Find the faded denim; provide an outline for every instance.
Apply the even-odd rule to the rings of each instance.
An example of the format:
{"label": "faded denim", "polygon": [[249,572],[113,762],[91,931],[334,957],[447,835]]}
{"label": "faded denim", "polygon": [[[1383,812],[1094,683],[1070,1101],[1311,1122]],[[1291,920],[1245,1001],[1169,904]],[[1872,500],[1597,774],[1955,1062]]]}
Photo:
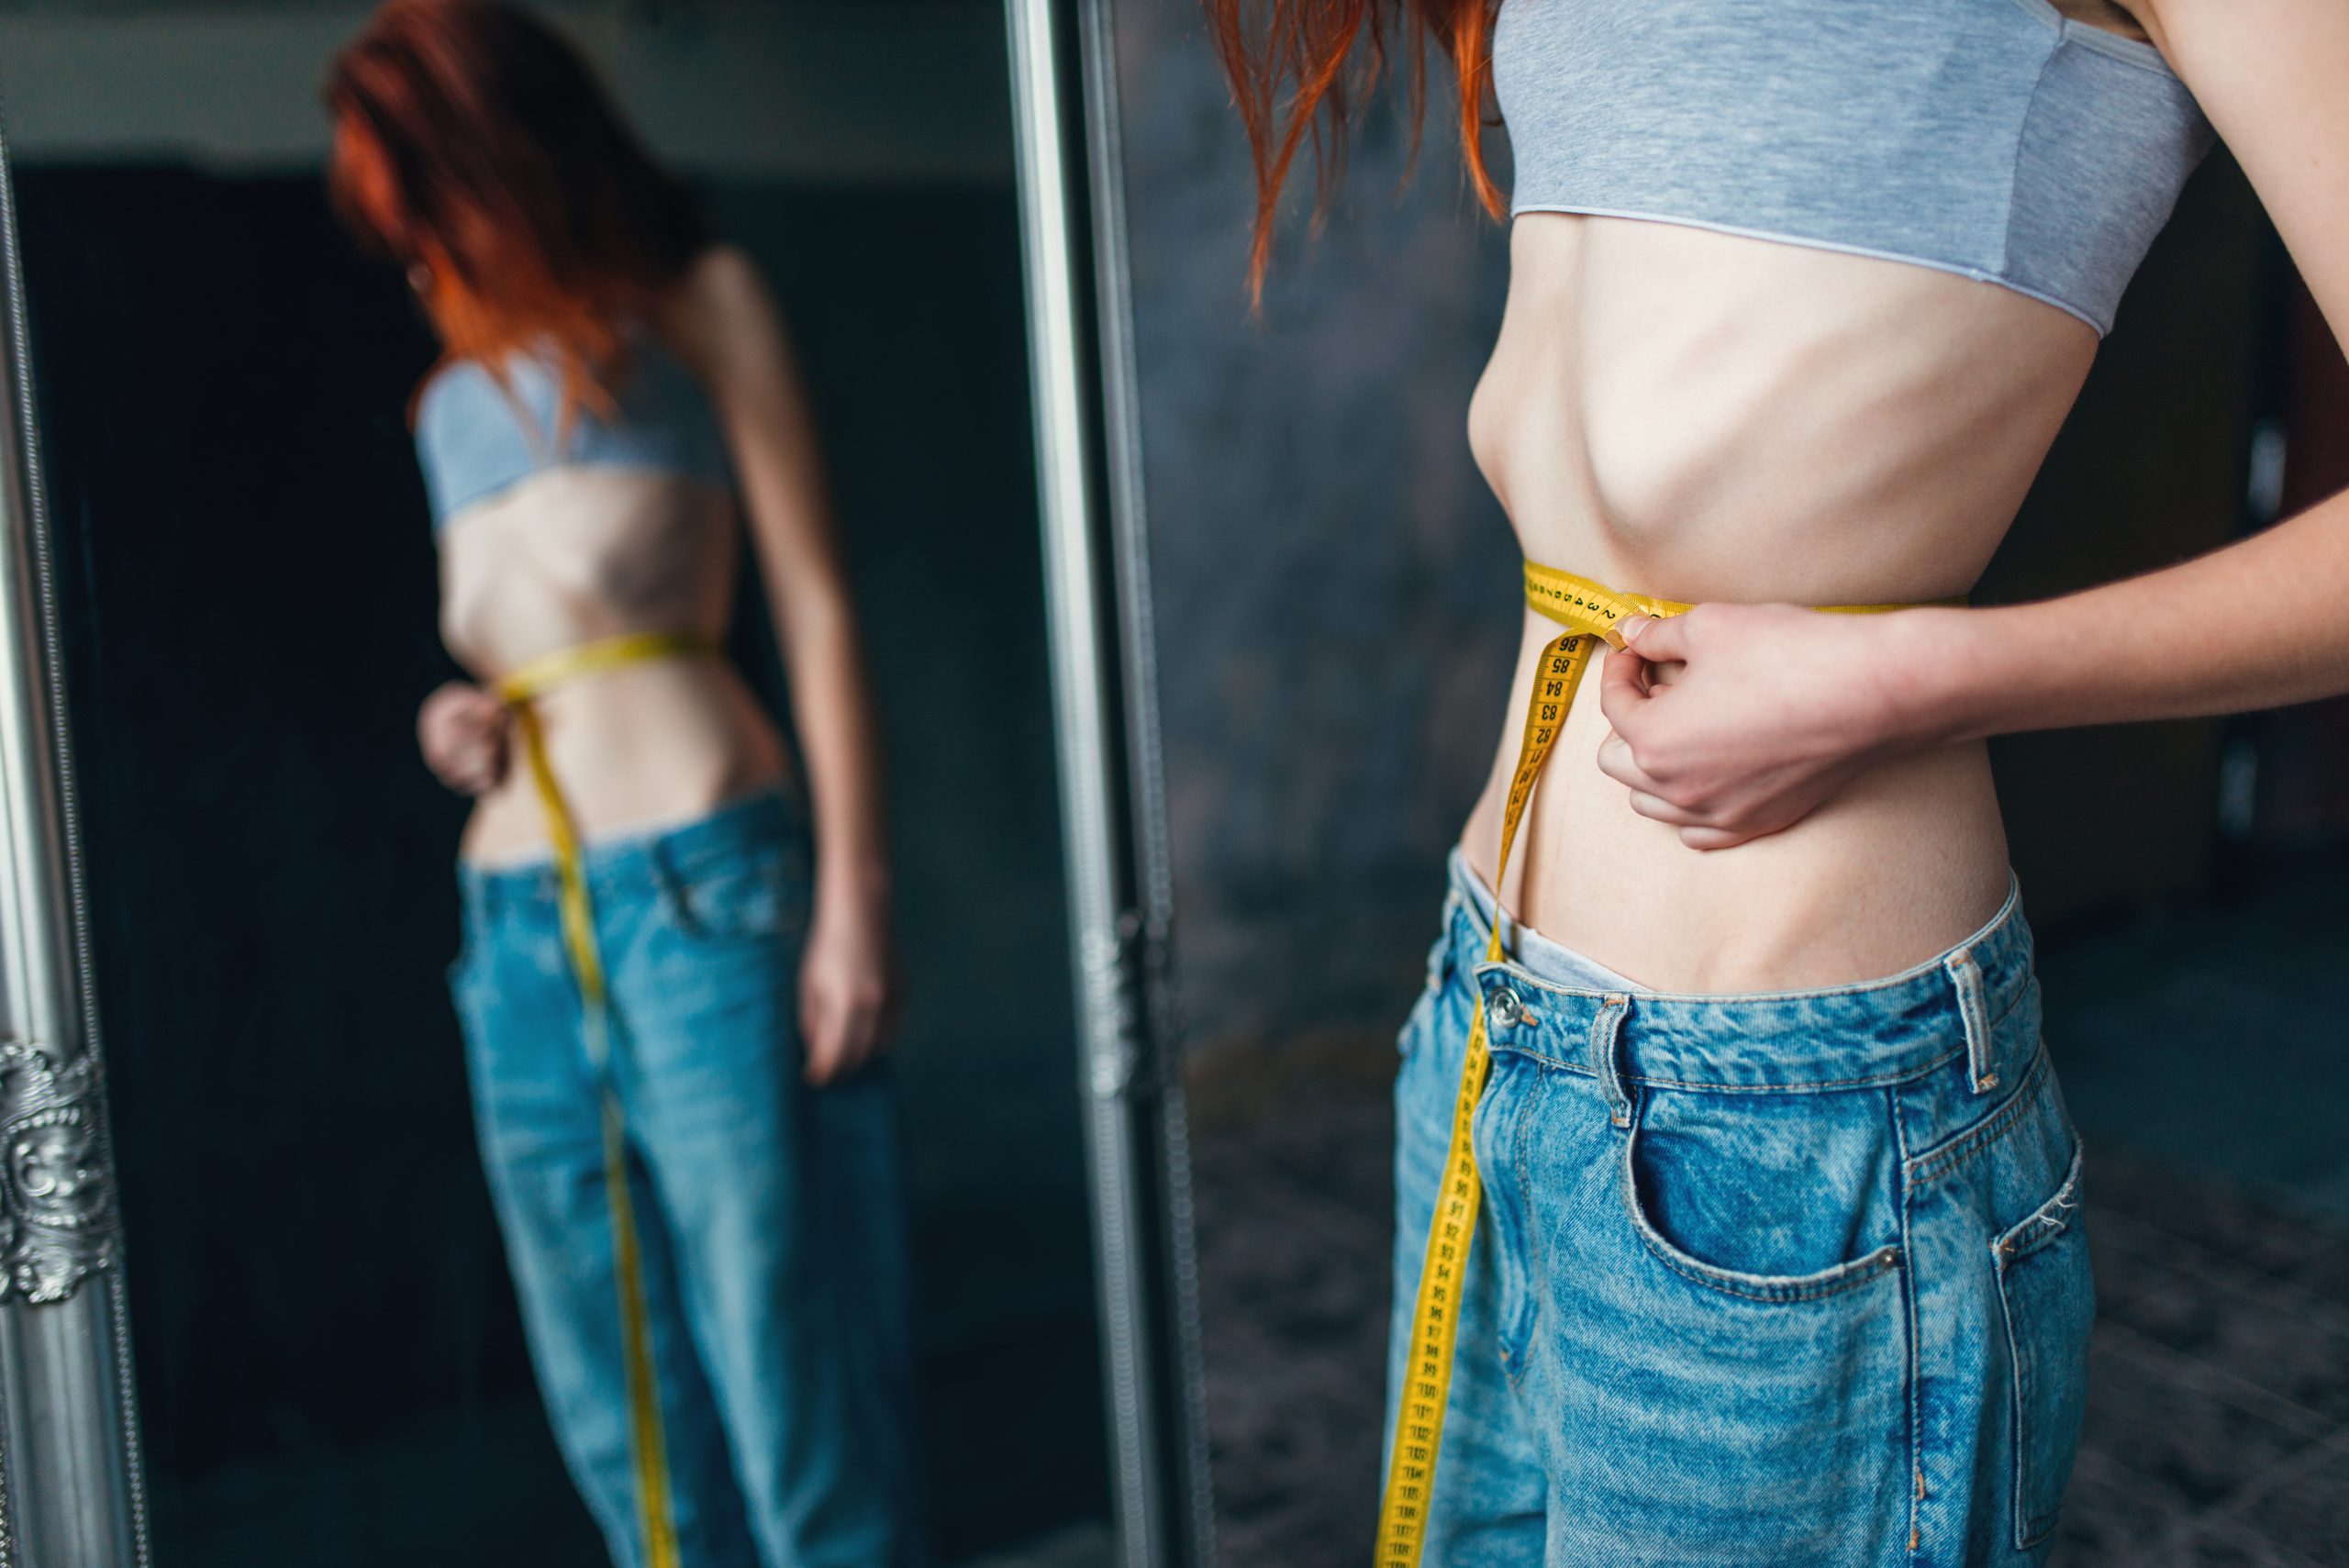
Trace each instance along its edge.
{"label": "faded denim", "polygon": [[[882,1065],[821,1090],[805,1084],[796,1016],[797,972],[810,891],[809,846],[796,807],[763,794],[674,829],[590,845],[584,862],[616,1018],[609,1068],[623,1107],[684,1568],[895,1568],[916,1559],[906,1263],[895,1094]],[[603,1173],[599,1084],[585,1051],[579,992],[562,944],[551,863],[497,870],[462,868],[467,944],[451,976],[465,1033],[480,1144],[548,1414],[570,1470],[620,1568],[641,1565],[611,1228]]]}
{"label": "faded denim", "polygon": [[1388,1429],[1474,1004],[1484,995],[1494,1064],[1473,1126],[1485,1194],[1471,1253],[1424,1560],[1442,1568],[1542,1564],[1577,1568],[1954,1568],[2043,1562],[2079,1440],[2093,1296],[2080,1210],[2080,1146],[2043,1048],[2029,931],[2013,895],[1989,925],[1938,960],[1876,983],[1784,995],[1694,996],[1575,989],[1518,962],[1485,963],[1489,898],[1456,857],[1443,931],[1430,957],[1428,984],[1403,1032],[1397,1090],[1396,1291]]}

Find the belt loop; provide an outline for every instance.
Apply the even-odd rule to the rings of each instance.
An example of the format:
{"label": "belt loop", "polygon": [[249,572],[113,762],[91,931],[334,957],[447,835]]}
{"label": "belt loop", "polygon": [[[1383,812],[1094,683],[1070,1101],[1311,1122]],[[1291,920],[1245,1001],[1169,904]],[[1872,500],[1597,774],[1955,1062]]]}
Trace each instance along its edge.
{"label": "belt loop", "polygon": [[691,879],[685,867],[681,865],[676,849],[668,834],[655,835],[646,848],[646,863],[651,893],[671,909],[689,916],[693,913],[688,890]]}
{"label": "belt loop", "polygon": [[1951,954],[1943,965],[1953,984],[1966,1041],[1969,1075],[1972,1090],[1978,1095],[1997,1089],[2000,1082],[1992,1062],[1993,1040],[1986,1004],[1982,973],[1969,951],[1962,949]]}
{"label": "belt loop", "polygon": [[1590,1027],[1589,1042],[1591,1066],[1609,1104],[1610,1124],[1618,1128],[1628,1128],[1631,1120],[1631,1103],[1620,1066],[1619,1036],[1629,1008],[1631,999],[1623,994],[1609,994],[1604,997]]}

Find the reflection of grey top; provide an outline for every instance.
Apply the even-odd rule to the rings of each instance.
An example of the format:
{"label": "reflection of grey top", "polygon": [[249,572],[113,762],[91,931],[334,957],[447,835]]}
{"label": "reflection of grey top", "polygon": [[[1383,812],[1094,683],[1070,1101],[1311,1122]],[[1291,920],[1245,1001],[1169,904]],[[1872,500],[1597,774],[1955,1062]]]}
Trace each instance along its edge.
{"label": "reflection of grey top", "polygon": [[1571,211],[1653,218],[1904,261],[2002,284],[2069,311],[2105,333],[2122,291],[2213,137],[2196,103],[2151,46],[2064,18],[2046,0],[1504,0],[1492,45],[1497,90],[1515,159],[1514,211]]}
{"label": "reflection of grey top", "polygon": [[730,491],[733,481],[724,442],[707,396],[689,371],[647,333],[631,338],[626,374],[615,391],[616,413],[607,419],[584,407],[574,410],[561,451],[554,450],[560,397],[560,375],[548,357],[513,354],[504,362],[505,385],[478,361],[454,361],[435,373],[422,394],[417,415],[416,440],[438,529],[464,508],[543,470],[568,465],[604,464],[671,472]]}

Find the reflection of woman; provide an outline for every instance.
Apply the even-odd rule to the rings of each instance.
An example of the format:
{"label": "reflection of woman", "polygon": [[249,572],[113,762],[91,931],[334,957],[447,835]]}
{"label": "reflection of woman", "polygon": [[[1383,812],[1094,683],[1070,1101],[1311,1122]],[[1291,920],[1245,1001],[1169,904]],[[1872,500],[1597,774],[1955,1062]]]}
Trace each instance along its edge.
{"label": "reflection of woman", "polygon": [[2349,686],[2349,503],[2341,499],[2205,560],[2043,606],[1827,616],[1797,609],[1962,595],[1989,560],[2082,383],[2121,292],[2217,123],[2337,325],[2349,321],[2349,10],[2317,0],[1407,0],[1315,7],[1209,0],[1262,171],[1265,220],[1305,128],[1333,110],[1357,35],[1432,37],[1459,63],[1472,176],[1497,214],[1503,206],[1473,148],[1491,88],[1513,152],[1511,281],[1497,345],[1469,408],[1469,443],[1532,568],[1509,727],[1452,869],[1453,894],[1398,1083],[1396,1407],[1380,1562],[1770,1564],[2006,1563],[2043,1556],[2077,1442],[2090,1298],[2074,1134],[2040,1039],[2029,934],[2017,907],[1981,737],[2003,729],[2194,713],[2303,698]]}
{"label": "reflection of woman", "polygon": [[[437,690],[418,717],[426,759],[449,785],[478,798],[462,849],[467,943],[452,979],[470,1052],[481,1140],[548,1409],[573,1473],[620,1563],[889,1564],[908,1554],[904,1293],[891,1092],[876,1062],[890,968],[876,741],[809,422],[777,315],[746,259],[711,242],[681,190],[650,162],[571,49],[516,7],[477,0],[393,0],[336,61],[327,94],[337,125],[333,190],[353,227],[405,263],[447,351],[417,399],[416,434],[440,532],[447,641],[485,684]],[[733,597],[740,520],[746,518],[780,628],[814,808],[810,845],[780,737],[715,648]]]}

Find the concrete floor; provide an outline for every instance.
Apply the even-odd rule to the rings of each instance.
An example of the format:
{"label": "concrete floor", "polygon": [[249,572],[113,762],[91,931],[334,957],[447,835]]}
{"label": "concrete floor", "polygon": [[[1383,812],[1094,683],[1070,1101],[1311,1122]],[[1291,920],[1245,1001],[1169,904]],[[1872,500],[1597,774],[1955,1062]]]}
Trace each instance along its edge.
{"label": "concrete floor", "polygon": [[[2248,894],[2043,942],[2049,1040],[2091,1155],[2087,1204],[2099,1293],[2087,1429],[2054,1559],[2055,1568],[2349,1568],[2349,903],[2338,892],[2349,863],[2338,857],[2266,867]],[[1354,1568],[1371,1556],[1388,1291],[1391,1048],[1382,1041],[1320,1040],[1281,1052],[1230,1053],[1197,1075],[1194,1118],[1212,1429],[1225,1568]]]}

